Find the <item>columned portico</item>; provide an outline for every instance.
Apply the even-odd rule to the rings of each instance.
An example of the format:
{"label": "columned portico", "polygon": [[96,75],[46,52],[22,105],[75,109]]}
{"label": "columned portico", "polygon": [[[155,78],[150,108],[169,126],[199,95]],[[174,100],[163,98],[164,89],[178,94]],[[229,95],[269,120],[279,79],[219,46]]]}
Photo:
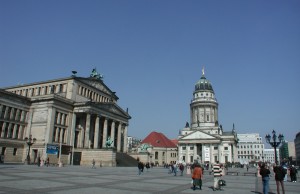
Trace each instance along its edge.
{"label": "columned portico", "polygon": [[[86,122],[82,123],[78,123],[75,127],[75,122],[74,125],[75,130],[74,133],[74,138],[70,141],[74,142],[75,148],[96,149],[102,149],[106,148],[106,142],[109,136],[114,142],[114,146],[117,152],[127,152],[127,129],[128,131],[127,125],[123,123],[107,117],[89,113],[85,114],[79,113],[77,116],[75,112],[73,116],[76,123],[76,116],[78,121],[82,120]],[[66,140],[66,130],[62,128],[56,127],[54,134],[54,142],[59,142],[61,134]],[[67,142],[65,139],[63,142]]]}

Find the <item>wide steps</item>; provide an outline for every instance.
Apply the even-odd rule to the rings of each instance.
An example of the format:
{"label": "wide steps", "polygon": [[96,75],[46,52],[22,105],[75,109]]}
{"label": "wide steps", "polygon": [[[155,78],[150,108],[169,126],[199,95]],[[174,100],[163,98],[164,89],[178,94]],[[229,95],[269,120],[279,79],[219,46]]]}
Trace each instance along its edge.
{"label": "wide steps", "polygon": [[117,152],[116,155],[117,166],[120,167],[137,167],[138,162],[137,161],[136,159],[125,153]]}

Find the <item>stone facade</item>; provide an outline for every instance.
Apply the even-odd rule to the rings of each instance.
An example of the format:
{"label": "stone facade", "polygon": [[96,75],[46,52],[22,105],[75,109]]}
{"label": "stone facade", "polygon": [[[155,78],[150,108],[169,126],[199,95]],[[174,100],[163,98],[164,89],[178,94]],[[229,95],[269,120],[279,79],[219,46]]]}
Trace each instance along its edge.
{"label": "stone facade", "polygon": [[[0,94],[0,127],[1,133],[0,144],[6,162],[21,162],[25,160],[28,151],[28,147],[23,139],[31,135],[37,140],[32,146],[29,154],[33,161],[38,157],[45,159],[50,156],[53,163],[61,161],[65,164],[71,164],[75,161],[76,164],[86,165],[92,162],[87,158],[101,160],[108,166],[115,166],[115,155],[111,152],[127,152],[127,141],[129,114],[117,105],[118,97],[104,83],[102,79],[92,74],[86,78],[73,76],[65,78],[3,88]],[[47,151],[47,145],[52,145],[58,147],[61,153],[54,156]],[[17,148],[17,157],[12,157],[9,150]],[[107,141],[109,137],[113,143],[107,147]]]}
{"label": "stone facade", "polygon": [[215,97],[214,91],[210,82],[205,77],[203,68],[201,79],[196,83],[194,92],[193,93],[193,98],[190,105],[190,123],[187,122],[185,127],[180,132],[178,139],[178,152],[179,162],[192,163],[196,160],[202,163],[214,163],[218,160],[220,163],[233,162],[237,162],[237,156],[236,151],[237,139],[234,127],[231,132],[224,132],[222,127],[218,121],[218,103]]}
{"label": "stone facade", "polygon": [[237,150],[238,152],[238,159],[241,164],[249,164],[249,162],[257,162],[262,161],[262,159],[264,156],[264,145],[262,141],[262,139],[258,133],[250,133],[248,134],[237,134],[238,140]]}

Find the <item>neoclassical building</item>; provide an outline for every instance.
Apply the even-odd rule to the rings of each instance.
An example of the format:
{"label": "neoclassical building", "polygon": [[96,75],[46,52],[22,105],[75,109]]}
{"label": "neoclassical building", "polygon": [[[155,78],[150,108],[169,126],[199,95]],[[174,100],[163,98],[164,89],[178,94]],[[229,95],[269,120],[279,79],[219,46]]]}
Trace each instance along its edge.
{"label": "neoclassical building", "polygon": [[220,163],[233,162],[237,162],[237,138],[234,126],[232,131],[226,132],[223,130],[222,125],[219,125],[218,118],[218,104],[212,85],[208,79],[207,81],[203,68],[201,79],[196,83],[192,98],[190,105],[190,123],[187,122],[185,128],[182,129],[178,137],[178,152],[179,162],[193,163],[196,160],[202,163],[215,163],[216,161],[220,161]]}
{"label": "neoclassical building", "polygon": [[[97,165],[116,166],[116,152],[127,152],[127,138],[130,115],[118,106],[116,93],[112,91],[104,84],[102,76],[94,69],[89,77],[77,77],[75,71],[71,77],[14,86],[0,89],[0,140],[1,154],[5,162],[24,162],[28,153],[31,157],[31,162],[38,158],[45,159],[49,157],[51,162],[54,163],[61,161],[65,164],[71,164],[90,165],[93,158]],[[30,153],[24,137],[36,138],[36,142],[31,146]],[[110,145],[107,145],[109,139],[111,139]]]}

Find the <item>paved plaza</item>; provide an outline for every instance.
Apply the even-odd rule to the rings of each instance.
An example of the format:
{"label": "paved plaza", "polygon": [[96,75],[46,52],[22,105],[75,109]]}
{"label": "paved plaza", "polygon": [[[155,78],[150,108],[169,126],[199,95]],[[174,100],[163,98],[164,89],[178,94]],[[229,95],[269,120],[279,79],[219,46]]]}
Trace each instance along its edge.
{"label": "paved plaza", "polygon": [[[242,175],[247,170],[241,169],[229,169],[229,171],[239,171],[239,176],[230,173],[222,178],[226,179],[227,186],[221,191],[213,191],[211,187],[213,184],[213,176],[205,171],[202,190],[197,190],[193,191],[191,188],[191,176],[185,173],[181,176],[169,174],[167,169],[160,167],[151,168],[148,173],[145,168],[143,175],[137,176],[137,168],[133,167],[106,167],[93,169],[86,167],[77,166],[55,167],[40,167],[33,165],[5,165],[0,165],[0,193],[20,194],[24,194],[28,193],[33,194],[41,193],[56,194],[82,194],[86,193],[93,194],[101,193],[106,194],[165,194],[170,193],[174,194],[179,193],[217,193],[232,194],[261,193],[262,189],[261,178],[250,175]],[[285,182],[286,194],[294,194],[299,193],[299,183]],[[270,186],[270,193],[276,193],[276,185],[273,177],[271,177]],[[255,169],[250,169],[249,171],[255,172]]]}

